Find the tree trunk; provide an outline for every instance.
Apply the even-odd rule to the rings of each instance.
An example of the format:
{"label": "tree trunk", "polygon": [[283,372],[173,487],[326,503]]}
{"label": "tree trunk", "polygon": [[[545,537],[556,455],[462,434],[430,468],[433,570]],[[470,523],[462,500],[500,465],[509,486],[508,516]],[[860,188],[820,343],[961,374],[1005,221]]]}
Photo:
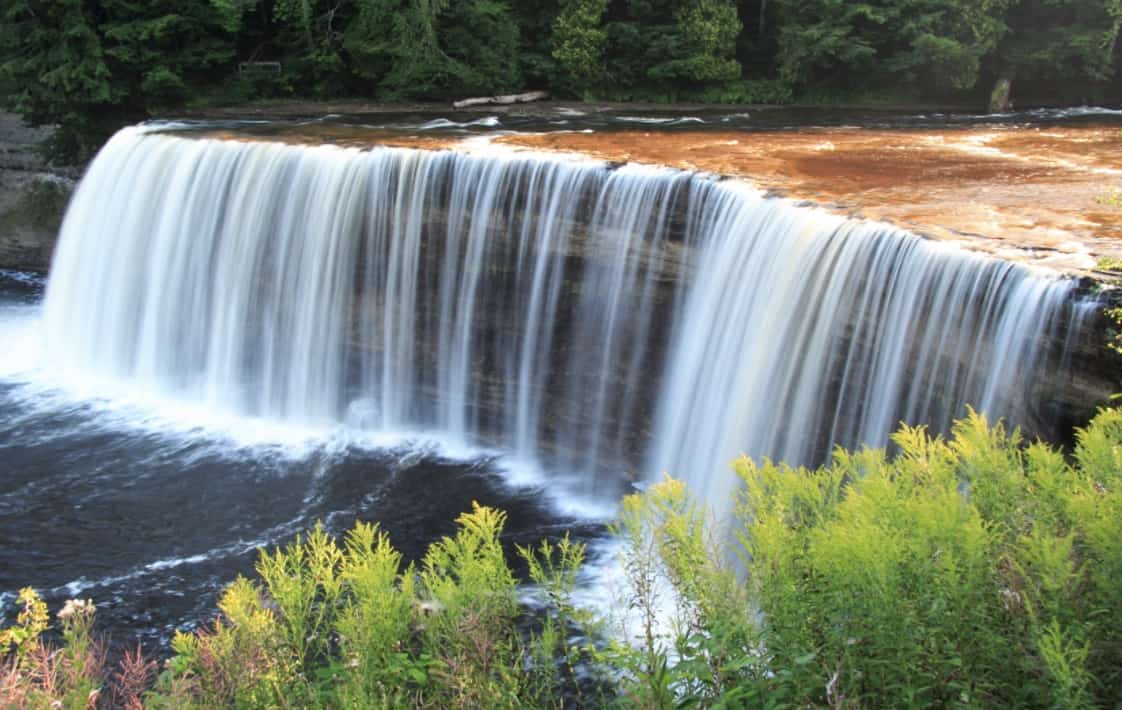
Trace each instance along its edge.
{"label": "tree trunk", "polygon": [[1006,112],[1012,108],[1011,91],[1012,82],[1011,78],[1005,77],[1000,77],[997,81],[990,95],[989,108],[989,113],[1001,113]]}

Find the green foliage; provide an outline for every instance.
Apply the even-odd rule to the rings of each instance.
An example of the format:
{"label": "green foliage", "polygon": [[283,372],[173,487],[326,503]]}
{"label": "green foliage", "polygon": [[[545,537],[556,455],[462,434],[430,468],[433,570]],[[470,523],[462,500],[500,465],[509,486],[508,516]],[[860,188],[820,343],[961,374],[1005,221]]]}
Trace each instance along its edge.
{"label": "green foliage", "polygon": [[919,82],[939,93],[969,90],[977,83],[983,58],[991,53],[1008,30],[1006,16],[1015,0],[961,0],[954,2],[935,2],[926,0],[911,3],[903,18],[902,39],[905,43],[888,62],[891,71],[902,73],[907,82]]}
{"label": "green foliage", "polygon": [[46,641],[43,635],[50,629],[47,605],[33,588],[22,589],[17,600],[23,607],[13,625],[0,631],[0,703],[7,708],[63,708],[74,710],[97,707],[140,707],[139,693],[147,686],[153,663],[144,661],[139,652],[127,653],[110,679],[104,677],[104,647],[93,635],[95,608],[90,600],[68,600],[56,616],[60,626],[62,644],[58,647]]}
{"label": "green foliage", "polygon": [[179,105],[192,95],[195,85],[210,79],[209,70],[218,65],[229,64],[235,55],[232,33],[237,31],[248,0],[225,0],[180,2],[124,0],[44,2],[30,0],[6,4],[0,14],[0,85],[11,88],[3,103],[33,125],[58,124],[58,129],[46,146],[49,158],[62,162],[87,159],[119,124],[144,116],[146,111]]}
{"label": "green foliage", "polygon": [[956,424],[948,442],[905,427],[893,439],[900,451],[890,462],[881,451],[839,452],[832,466],[812,473],[742,461],[737,468],[747,487],[740,513],[752,587],[763,614],[764,644],[778,667],[792,669],[793,692],[824,700],[854,702],[864,705],[970,704],[1074,706],[1117,703],[1116,686],[1104,683],[1122,657],[1122,646],[1102,628],[1101,615],[1116,616],[1120,597],[1090,569],[1103,570],[1104,560],[1091,558],[1092,540],[1105,540],[1097,525],[1117,512],[1096,488],[1098,474],[1118,479],[1122,434],[1117,411],[1108,411],[1080,434],[1074,469],[1057,452],[1039,444],[1023,448],[1018,437],[974,414]]}
{"label": "green foliage", "polygon": [[359,523],[340,544],[320,526],[287,546],[261,554],[257,566],[261,584],[241,578],[228,587],[220,602],[221,615],[208,630],[177,635],[172,645],[175,652],[148,703],[155,707],[383,707],[418,706],[457,707],[555,705],[565,684],[575,682],[571,663],[566,681],[551,665],[529,674],[523,669],[533,659],[545,660],[566,647],[563,620],[575,618],[570,594],[585,548],[567,540],[520,551],[530,566],[531,578],[545,588],[555,617],[541,633],[523,639],[514,624],[521,612],[516,595],[516,582],[499,541],[506,515],[476,504],[458,519],[458,532],[431,545],[419,568],[407,565],[378,526]]}
{"label": "green foliage", "polygon": [[56,234],[62,221],[72,190],[71,186],[61,181],[52,179],[35,179],[22,188],[18,194],[15,204],[8,210],[0,214],[0,229],[18,229],[28,227]]}
{"label": "green foliage", "polygon": [[565,0],[553,23],[552,34],[552,56],[557,62],[567,80],[578,86],[600,80],[604,74],[603,55],[608,35],[601,26],[601,19],[608,6],[608,0]]}
{"label": "green foliage", "polygon": [[119,101],[128,103],[144,101],[138,108],[157,109],[181,104],[190,97],[193,85],[212,67],[230,62],[235,54],[228,29],[239,27],[241,5],[224,2],[218,11],[208,3],[171,1],[139,2],[135,0],[103,0],[104,19],[99,24],[105,54]]}
{"label": "green foliage", "polygon": [[1118,209],[1122,209],[1122,190],[1115,189],[1098,196],[1094,199],[1097,203],[1108,207],[1112,207]]}
{"label": "green foliage", "polygon": [[520,85],[519,31],[509,6],[504,0],[477,0],[466,3],[449,3],[444,0],[416,0],[404,3],[394,0],[360,0],[358,14],[346,31],[344,45],[359,75],[374,82],[381,93],[394,98],[426,98],[476,92],[498,92],[516,88]]}
{"label": "green foliage", "polygon": [[[120,0],[17,0],[0,7],[0,96],[4,105],[35,125],[59,126],[45,150],[57,162],[85,160],[120,125],[188,105],[234,104],[263,98],[360,96],[364,98],[441,100],[514,91],[525,87],[549,89],[559,96],[660,102],[787,103],[793,100],[864,104],[868,95],[893,96],[895,101],[984,99],[979,80],[1015,79],[1016,94],[1040,100],[1116,100],[1111,83],[1122,55],[1117,49],[1122,13],[1121,0],[750,0],[527,0],[513,4],[510,0]],[[280,72],[253,72],[261,61],[280,64]]]}
{"label": "green foliage", "polygon": [[1003,71],[1024,81],[1037,92],[1049,92],[1053,98],[1083,98],[1114,75],[1114,55],[1122,19],[1122,4],[1117,0],[1022,0],[1008,16],[1010,32],[997,51],[997,59]]}
{"label": "green foliage", "polygon": [[607,47],[606,88],[609,92],[634,88],[664,92],[674,97],[682,90],[697,88],[699,84],[739,79],[741,67],[735,56],[737,38],[742,28],[735,4],[726,0],[628,0],[622,17],[606,23]]}
{"label": "green foliage", "polygon": [[663,61],[652,66],[648,71],[650,79],[689,82],[729,81],[739,78],[741,68],[734,56],[737,37],[742,27],[734,4],[725,0],[693,0],[679,5],[675,10],[676,51]]}
{"label": "green foliage", "polygon": [[443,15],[439,30],[440,44],[444,52],[459,66],[458,85],[447,87],[446,91],[491,94],[512,91],[522,86],[518,53],[521,39],[518,25],[507,0],[474,0],[470,2],[452,3],[447,13]]}
{"label": "green foliage", "polygon": [[318,97],[337,95],[345,91],[351,73],[343,54],[344,38],[353,9],[351,3],[334,0],[273,0],[273,18],[277,24],[276,43],[284,59],[285,69],[303,89],[302,93]]}
{"label": "green foliage", "polygon": [[636,628],[637,644],[615,642],[597,654],[597,662],[618,677],[618,691],[628,706],[667,707],[680,703],[710,707],[734,707],[763,702],[765,668],[757,628],[746,589],[732,565],[723,526],[714,523],[689,496],[681,482],[668,479],[645,492],[624,498],[620,519],[613,530],[623,543],[621,560],[627,583],[626,594],[618,608],[632,612],[617,620],[623,637]]}
{"label": "green foliage", "polygon": [[1011,0],[898,0],[886,3],[855,3],[838,0],[815,0],[808,2],[777,0],[779,20],[778,57],[780,75],[792,84],[822,84],[858,88],[877,81],[895,86],[919,84],[936,94],[972,89],[977,81],[983,57],[991,53],[1007,30],[1005,16]]}
{"label": "green foliage", "polygon": [[684,95],[688,100],[709,103],[736,104],[751,104],[780,105],[792,103],[795,99],[790,85],[778,80],[738,80],[740,81],[727,82],[707,87],[695,92],[688,92]]}
{"label": "green foliage", "polygon": [[49,617],[46,605],[33,588],[27,587],[20,590],[17,601],[22,607],[13,626],[0,631],[0,653],[12,653],[21,661],[25,660],[43,632],[48,628]]}
{"label": "green foliage", "polygon": [[96,117],[114,101],[115,95],[110,80],[110,73],[93,17],[81,0],[6,2],[0,10],[0,86],[6,86],[9,92],[1,100],[5,108],[17,112],[29,123],[36,126],[58,123],[60,127],[46,147],[49,157],[60,162],[92,154],[103,139]]}
{"label": "green foliage", "polygon": [[[892,440],[898,452],[890,459],[883,450],[838,451],[831,465],[814,471],[743,459],[735,467],[744,484],[733,528],[740,547],[729,547],[726,522],[709,520],[678,482],[670,480],[625,500],[618,529],[628,592],[623,605],[637,611],[638,647],[612,645],[597,659],[619,675],[621,696],[638,705],[895,707],[908,706],[1114,707],[1121,701],[1122,595],[1117,580],[1122,572],[1122,411],[1105,410],[1079,436],[1072,462],[1044,444],[1023,445],[1018,436],[972,412],[956,424],[949,440],[930,436],[923,428],[902,427]],[[742,572],[725,562],[739,555]]]}

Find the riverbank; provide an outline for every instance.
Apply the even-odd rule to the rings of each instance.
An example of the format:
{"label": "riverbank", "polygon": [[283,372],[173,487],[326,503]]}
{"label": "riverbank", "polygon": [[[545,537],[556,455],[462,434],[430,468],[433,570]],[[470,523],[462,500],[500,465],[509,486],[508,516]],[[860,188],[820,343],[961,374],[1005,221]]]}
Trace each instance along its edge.
{"label": "riverbank", "polygon": [[29,128],[14,114],[0,111],[0,268],[45,272],[48,267],[67,202],[81,173],[81,168],[74,166],[49,166],[36,149],[50,134],[50,128]]}

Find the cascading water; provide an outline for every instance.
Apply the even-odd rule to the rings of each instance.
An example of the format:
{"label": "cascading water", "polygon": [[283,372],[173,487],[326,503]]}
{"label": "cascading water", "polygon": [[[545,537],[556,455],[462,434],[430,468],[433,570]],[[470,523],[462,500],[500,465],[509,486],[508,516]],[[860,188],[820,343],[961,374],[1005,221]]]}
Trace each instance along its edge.
{"label": "cascading water", "polygon": [[883,444],[899,420],[944,427],[970,403],[989,414],[1031,424],[1039,388],[1062,356],[1056,331],[1078,322],[1072,283],[876,224],[848,220],[764,195],[743,184],[683,172],[503,153],[497,156],[382,148],[367,150],[185,138],[133,129],[121,131],[96,158],[70,206],[53,266],[44,309],[48,349],[58,368],[138,384],[173,399],[300,426],[437,434],[462,443],[500,446],[519,459],[577,474],[585,493],[615,493],[626,470],[681,475],[711,503],[723,505],[735,481],[728,464],[739,453],[815,464],[835,445]]}

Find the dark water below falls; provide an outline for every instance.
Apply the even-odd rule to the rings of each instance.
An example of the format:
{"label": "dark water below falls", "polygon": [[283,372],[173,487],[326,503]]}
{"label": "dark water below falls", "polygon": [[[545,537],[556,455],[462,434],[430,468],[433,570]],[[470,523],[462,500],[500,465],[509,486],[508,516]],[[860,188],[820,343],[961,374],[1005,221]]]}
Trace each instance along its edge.
{"label": "dark water below falls", "polygon": [[43,282],[39,276],[0,271],[0,564],[0,600],[8,617],[17,588],[30,585],[44,592],[54,611],[67,597],[93,598],[98,605],[99,626],[123,646],[139,640],[153,652],[165,647],[172,631],[211,618],[219,589],[239,573],[251,573],[256,548],[283,543],[321,519],[329,530],[341,534],[358,519],[379,521],[407,557],[420,557],[427,543],[454,530],[453,521],[473,500],[508,511],[507,542],[524,544],[570,531],[586,539],[598,537],[601,529],[586,516],[570,517],[535,485],[510,485],[511,472],[489,455],[442,451],[436,443],[381,447],[340,437],[314,437],[271,429],[251,421],[216,421],[205,413],[180,411],[146,401],[143,392],[98,392],[96,384],[52,379],[40,369],[39,323]]}

